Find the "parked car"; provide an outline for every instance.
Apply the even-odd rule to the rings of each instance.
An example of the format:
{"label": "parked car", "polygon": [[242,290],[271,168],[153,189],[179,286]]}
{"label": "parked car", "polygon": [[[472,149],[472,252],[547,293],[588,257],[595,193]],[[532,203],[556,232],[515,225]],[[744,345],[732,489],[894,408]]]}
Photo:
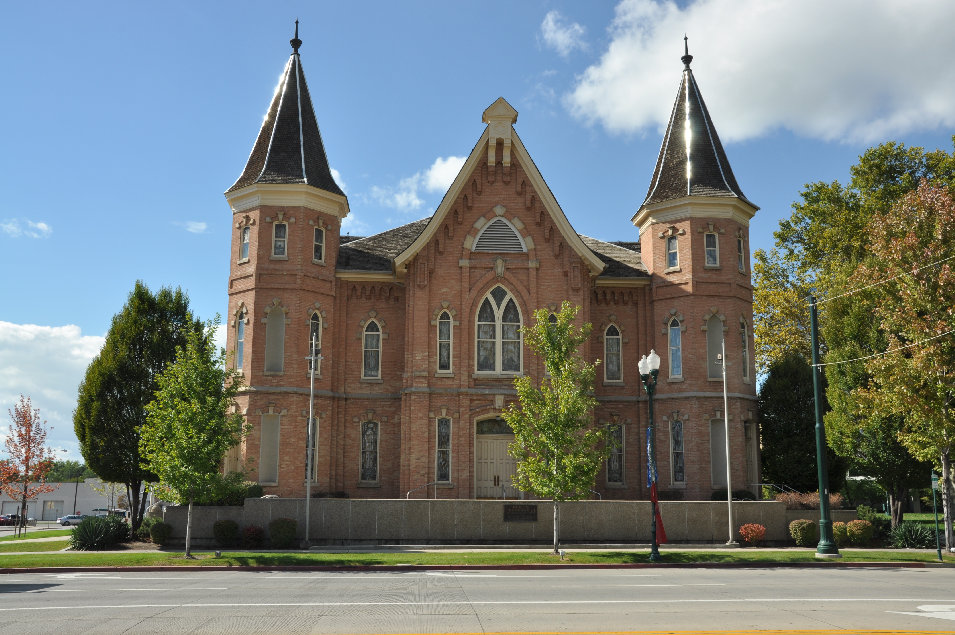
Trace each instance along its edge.
{"label": "parked car", "polygon": [[[8,524],[16,526],[21,523],[21,516],[17,513],[13,513],[6,516],[11,520]],[[35,518],[29,517],[26,520],[26,525],[31,526],[35,526],[37,522]]]}
{"label": "parked car", "polygon": [[57,523],[63,526],[78,525],[83,519],[87,517],[87,515],[81,514],[72,514],[61,517],[57,519]]}
{"label": "parked car", "polygon": [[9,515],[3,514],[5,515],[0,515],[0,526],[13,526],[14,522]]}

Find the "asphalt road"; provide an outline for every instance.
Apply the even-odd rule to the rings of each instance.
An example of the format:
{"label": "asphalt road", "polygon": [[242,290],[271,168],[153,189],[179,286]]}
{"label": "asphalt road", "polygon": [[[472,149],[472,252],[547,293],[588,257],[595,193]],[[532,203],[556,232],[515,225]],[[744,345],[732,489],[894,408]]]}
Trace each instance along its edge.
{"label": "asphalt road", "polygon": [[693,568],[506,570],[383,572],[276,572],[182,571],[11,574],[0,576],[0,633],[398,633],[633,632],[687,630],[720,631],[792,630],[809,631],[955,631],[955,569],[836,568],[741,569]]}

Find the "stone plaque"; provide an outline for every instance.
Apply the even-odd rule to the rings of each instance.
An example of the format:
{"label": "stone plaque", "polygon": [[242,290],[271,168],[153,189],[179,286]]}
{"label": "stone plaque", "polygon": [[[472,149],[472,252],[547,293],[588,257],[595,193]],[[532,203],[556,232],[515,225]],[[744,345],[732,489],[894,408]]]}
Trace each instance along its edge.
{"label": "stone plaque", "polygon": [[505,504],[503,508],[503,518],[504,522],[536,522],[538,519],[538,509],[537,505],[531,504]]}

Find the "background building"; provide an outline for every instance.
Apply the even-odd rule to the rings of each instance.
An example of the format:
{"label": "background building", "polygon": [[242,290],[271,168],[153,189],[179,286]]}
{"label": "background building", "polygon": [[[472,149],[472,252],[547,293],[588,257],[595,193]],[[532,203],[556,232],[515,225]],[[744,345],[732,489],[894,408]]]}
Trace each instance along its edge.
{"label": "background building", "polygon": [[515,465],[505,449],[513,436],[499,414],[515,396],[512,380],[519,374],[541,375],[544,365],[524,347],[519,330],[537,307],[557,308],[564,299],[582,307],[579,319],[594,324],[594,334],[582,352],[588,360],[599,359],[596,420],[613,428],[621,443],[594,485],[603,498],[646,499],[647,408],[637,368],[638,358],[655,348],[663,358],[656,398],[656,451],[662,498],[707,499],[726,484],[722,371],[716,360],[725,338],[733,489],[754,488],[758,477],[748,226],[757,208],[745,198],[734,177],[685,55],[682,81],[647,194],[633,219],[640,241],[603,241],[576,233],[515,130],[518,112],[501,97],[482,112],[484,130],[433,216],[364,239],[340,236],[341,221],[349,212],[349,201],[332,177],[298,51],[301,41],[295,36],[292,53],[242,175],[225,194],[233,213],[227,344],[247,386],[238,403],[254,430],[229,459],[229,469],[242,464],[272,494],[303,497],[305,490],[311,341],[321,352],[314,379],[315,446],[313,491],[371,498],[423,497],[478,498],[519,497],[510,480]]}

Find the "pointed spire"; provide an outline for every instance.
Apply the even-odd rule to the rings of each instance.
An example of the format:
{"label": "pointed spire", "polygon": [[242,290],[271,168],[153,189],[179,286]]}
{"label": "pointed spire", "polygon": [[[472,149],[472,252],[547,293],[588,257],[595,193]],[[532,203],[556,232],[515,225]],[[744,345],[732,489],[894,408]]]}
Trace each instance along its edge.
{"label": "pointed spire", "polygon": [[681,59],[684,65],[682,80],[663,141],[649,189],[641,208],[651,204],[691,196],[724,197],[736,197],[756,208],[744,195],[736,180],[689,65],[693,58],[688,51],[688,38],[684,36],[685,51]]}
{"label": "pointed spire", "polygon": [[232,192],[256,183],[282,184],[301,183],[339,195],[345,196],[332,176],[298,52],[301,42],[298,37],[298,21],[296,20],[295,37],[290,41],[293,51],[283,73],[243,173],[227,192]]}
{"label": "pointed spire", "polygon": [[295,54],[298,54],[299,49],[301,46],[302,42],[299,38],[298,33],[298,28],[299,22],[296,18],[295,25],[295,33],[293,39],[289,40]]}

